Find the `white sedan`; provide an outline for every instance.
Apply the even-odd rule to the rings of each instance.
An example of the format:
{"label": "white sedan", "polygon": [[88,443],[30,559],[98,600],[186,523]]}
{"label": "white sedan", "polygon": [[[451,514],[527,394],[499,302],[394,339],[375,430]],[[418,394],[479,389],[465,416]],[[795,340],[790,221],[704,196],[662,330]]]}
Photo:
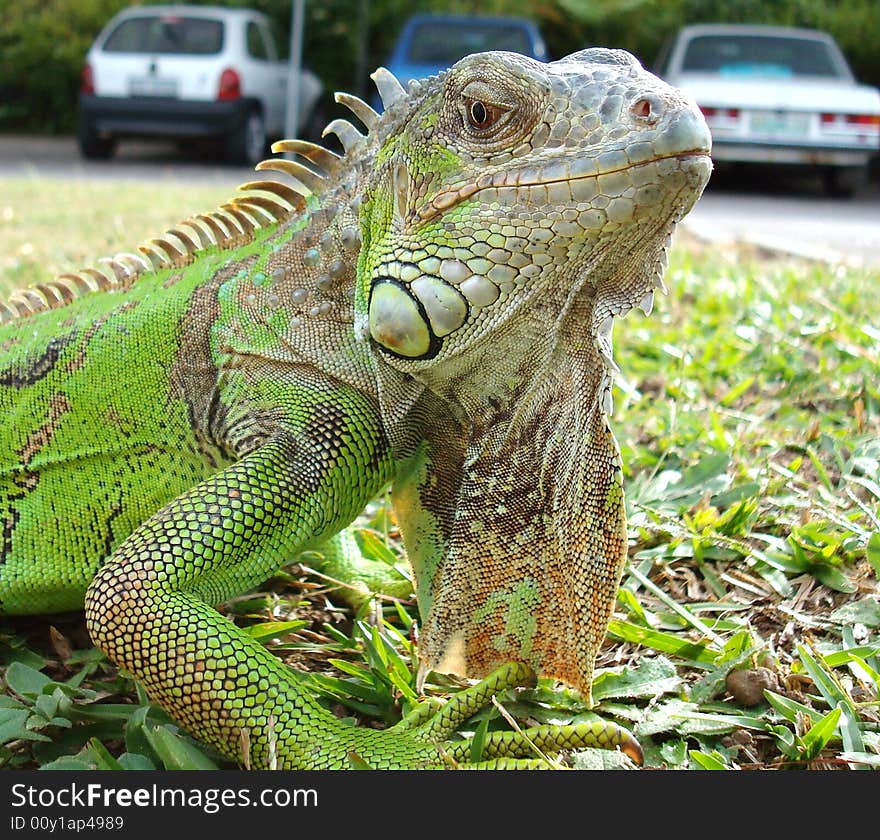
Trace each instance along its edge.
{"label": "white sedan", "polygon": [[827,192],[847,196],[867,179],[867,165],[880,149],[880,91],[857,82],[843,54],[831,35],[813,30],[754,25],[714,24],[683,27],[662,52],[656,70],[660,76],[689,94],[701,107],[713,136],[713,159],[718,162],[794,165],[821,169]]}

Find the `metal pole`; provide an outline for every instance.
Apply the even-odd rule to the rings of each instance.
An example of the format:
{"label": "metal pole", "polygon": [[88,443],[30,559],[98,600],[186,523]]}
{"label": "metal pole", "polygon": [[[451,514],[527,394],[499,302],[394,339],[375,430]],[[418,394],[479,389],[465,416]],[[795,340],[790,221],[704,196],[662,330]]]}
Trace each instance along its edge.
{"label": "metal pole", "polygon": [[367,96],[367,90],[369,21],[369,0],[359,0],[358,9],[358,23],[355,76],[355,89],[359,96]]}
{"label": "metal pole", "polygon": [[299,129],[302,49],[303,23],[305,0],[292,0],[292,16],[290,38],[290,53],[288,71],[287,98],[285,128],[285,138],[297,138]]}

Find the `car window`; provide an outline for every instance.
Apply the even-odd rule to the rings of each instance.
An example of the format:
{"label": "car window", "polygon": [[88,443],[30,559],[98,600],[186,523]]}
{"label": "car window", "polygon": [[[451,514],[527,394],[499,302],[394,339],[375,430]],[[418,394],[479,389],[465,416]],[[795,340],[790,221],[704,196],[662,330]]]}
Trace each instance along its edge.
{"label": "car window", "polygon": [[289,56],[289,36],[273,20],[270,24],[270,35],[275,43],[277,56],[278,60],[286,60]]}
{"label": "car window", "polygon": [[726,35],[722,36],[701,36],[693,38],[688,44],[682,64],[682,71],[713,73],[725,76],[771,76],[781,78],[795,76],[814,76],[837,77],[841,75],[826,45],[822,42],[788,37]]}
{"label": "car window", "polygon": [[492,50],[503,50],[531,54],[530,42],[525,32],[519,27],[499,25],[470,25],[463,27],[459,24],[433,22],[420,25],[414,31],[407,60],[415,64],[441,64],[452,65],[461,58],[471,53]]}
{"label": "car window", "polygon": [[219,53],[223,48],[224,27],[223,22],[216,19],[163,15],[159,16],[144,16],[124,19],[109,35],[103,46],[104,52],[119,53],[125,52],[134,53],[206,55]]}
{"label": "car window", "polygon": [[262,34],[259,28],[255,22],[251,21],[247,23],[246,36],[246,45],[249,56],[255,59],[264,60],[268,59],[268,51]]}

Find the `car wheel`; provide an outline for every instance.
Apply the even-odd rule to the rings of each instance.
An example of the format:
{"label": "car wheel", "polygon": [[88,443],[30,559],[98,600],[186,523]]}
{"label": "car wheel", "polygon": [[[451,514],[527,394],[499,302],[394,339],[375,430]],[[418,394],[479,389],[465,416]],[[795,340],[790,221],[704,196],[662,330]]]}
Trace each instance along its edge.
{"label": "car wheel", "polygon": [[91,123],[84,119],[80,119],[77,128],[77,139],[79,148],[83,157],[94,160],[105,160],[111,158],[115,152],[116,144],[115,140],[98,136]]}
{"label": "car wheel", "polygon": [[853,196],[861,184],[867,182],[867,170],[863,167],[829,167],[823,171],[823,183],[825,194],[835,197],[849,198]]}
{"label": "car wheel", "polygon": [[266,157],[267,141],[267,135],[265,123],[262,113],[259,109],[254,108],[247,113],[239,125],[228,138],[227,145],[227,159],[233,163],[253,166]]}

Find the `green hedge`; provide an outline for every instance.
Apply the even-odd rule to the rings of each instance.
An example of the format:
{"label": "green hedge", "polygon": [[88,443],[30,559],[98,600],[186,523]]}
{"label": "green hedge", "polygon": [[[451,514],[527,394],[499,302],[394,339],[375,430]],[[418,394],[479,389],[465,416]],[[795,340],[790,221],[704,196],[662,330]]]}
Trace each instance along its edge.
{"label": "green hedge", "polygon": [[[749,21],[815,27],[831,32],[838,40],[861,81],[880,86],[880,2],[872,0],[734,0],[718,12],[716,0],[545,0],[539,4],[522,0],[492,0],[485,2],[450,0],[307,0],[304,54],[307,64],[322,78],[329,92],[340,89],[368,94],[366,73],[385,61],[405,17],[413,11],[427,10],[519,14],[534,17],[544,33],[552,55],[558,57],[592,44],[628,48],[650,67],[664,39],[686,22]],[[132,4],[119,0],[0,0],[0,129],[52,132],[70,131],[75,121],[76,94],[85,53],[102,26],[118,10]],[[289,32],[291,0],[227,0],[226,5],[254,7],[269,14],[284,32]],[[367,39],[362,39],[361,19],[368,20]]]}
{"label": "green hedge", "polygon": [[13,130],[23,129],[50,133],[70,129],[74,123],[76,98],[84,57],[96,35],[111,16],[129,4],[123,0],[0,0],[0,117],[0,127]]}

